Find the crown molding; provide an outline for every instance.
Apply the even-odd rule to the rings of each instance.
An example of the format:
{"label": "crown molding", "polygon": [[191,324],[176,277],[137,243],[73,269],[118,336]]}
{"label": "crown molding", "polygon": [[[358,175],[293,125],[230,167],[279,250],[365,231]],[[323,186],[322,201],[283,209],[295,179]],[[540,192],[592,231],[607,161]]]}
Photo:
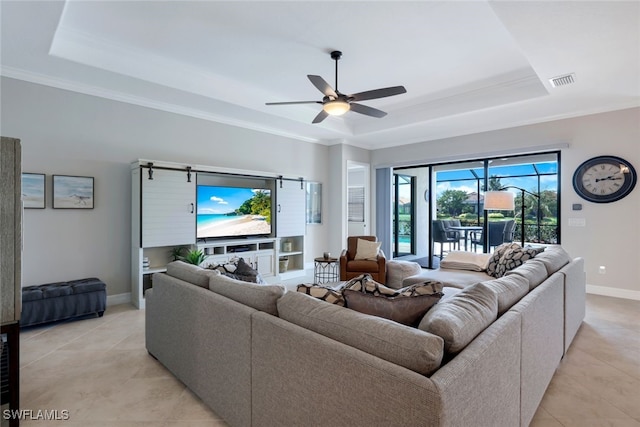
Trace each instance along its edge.
{"label": "crown molding", "polygon": [[246,121],[234,119],[202,110],[184,107],[107,89],[96,86],[84,84],[46,75],[6,66],[0,66],[0,75],[6,77],[69,91],[153,109],[214,122],[284,137],[311,143],[323,143],[321,139],[307,137],[256,124]]}

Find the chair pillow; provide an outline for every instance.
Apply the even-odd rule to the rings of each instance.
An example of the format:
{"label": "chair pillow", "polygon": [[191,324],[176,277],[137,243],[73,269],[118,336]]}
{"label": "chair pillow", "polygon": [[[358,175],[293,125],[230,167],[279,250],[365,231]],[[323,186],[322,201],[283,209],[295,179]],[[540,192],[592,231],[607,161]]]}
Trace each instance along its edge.
{"label": "chair pillow", "polygon": [[361,239],[357,239],[356,253],[353,260],[366,260],[364,259],[372,260],[376,260],[382,242],[372,242],[367,240]]}
{"label": "chair pillow", "polygon": [[497,319],[498,306],[497,297],[494,291],[482,283],[477,283],[461,291],[457,294],[440,302],[427,312],[419,324],[418,328],[443,338],[445,353],[457,353],[466,347],[472,340]]}
{"label": "chair pillow", "polygon": [[394,297],[383,295],[375,295],[347,289],[343,291],[346,307],[359,312],[384,318],[409,326],[415,325],[433,305],[437,303],[444,294],[440,293],[411,296],[406,296],[402,295]]}
{"label": "chair pillow", "polygon": [[424,375],[429,375],[439,368],[443,355],[443,340],[438,336],[379,317],[367,315],[332,304],[326,304],[316,299],[298,292],[288,292],[278,300],[277,307],[281,318],[294,324],[385,360]]}

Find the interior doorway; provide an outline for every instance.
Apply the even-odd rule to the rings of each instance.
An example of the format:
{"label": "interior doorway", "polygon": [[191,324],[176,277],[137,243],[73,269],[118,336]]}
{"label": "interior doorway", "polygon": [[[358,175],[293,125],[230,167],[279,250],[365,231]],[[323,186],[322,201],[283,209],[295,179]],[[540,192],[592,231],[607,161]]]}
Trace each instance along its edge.
{"label": "interior doorway", "polygon": [[347,228],[348,236],[352,236],[369,235],[371,232],[369,227],[370,179],[370,166],[364,163],[348,160],[347,163]]}

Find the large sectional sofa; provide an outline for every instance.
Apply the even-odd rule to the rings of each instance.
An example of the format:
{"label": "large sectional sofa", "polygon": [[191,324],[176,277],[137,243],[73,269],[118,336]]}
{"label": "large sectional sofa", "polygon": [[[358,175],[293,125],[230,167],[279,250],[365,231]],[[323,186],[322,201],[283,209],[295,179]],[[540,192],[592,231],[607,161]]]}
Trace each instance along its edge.
{"label": "large sectional sofa", "polygon": [[[277,285],[261,285],[239,282],[218,273],[177,262],[169,265],[166,273],[157,273],[146,295],[146,345],[149,352],[231,426],[525,426],[529,424],[555,371],[585,316],[585,279],[583,259],[572,259],[560,246],[553,246],[498,279],[481,272],[434,270],[412,280],[438,279],[461,273],[468,281],[443,288],[445,296],[427,312],[419,327],[412,327],[329,303]],[[427,316],[440,320],[440,336],[422,329]],[[483,314],[477,318],[467,318],[476,309]]]}

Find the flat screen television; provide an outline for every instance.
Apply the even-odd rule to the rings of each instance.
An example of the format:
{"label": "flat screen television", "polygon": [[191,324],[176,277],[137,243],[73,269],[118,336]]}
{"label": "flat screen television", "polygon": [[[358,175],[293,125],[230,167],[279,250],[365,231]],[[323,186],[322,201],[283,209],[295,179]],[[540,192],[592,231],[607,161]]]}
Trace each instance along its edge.
{"label": "flat screen television", "polygon": [[196,233],[197,239],[220,238],[232,238],[266,236],[270,235],[272,231],[272,202],[270,189],[262,188],[236,187],[226,186],[197,185],[197,204]]}

